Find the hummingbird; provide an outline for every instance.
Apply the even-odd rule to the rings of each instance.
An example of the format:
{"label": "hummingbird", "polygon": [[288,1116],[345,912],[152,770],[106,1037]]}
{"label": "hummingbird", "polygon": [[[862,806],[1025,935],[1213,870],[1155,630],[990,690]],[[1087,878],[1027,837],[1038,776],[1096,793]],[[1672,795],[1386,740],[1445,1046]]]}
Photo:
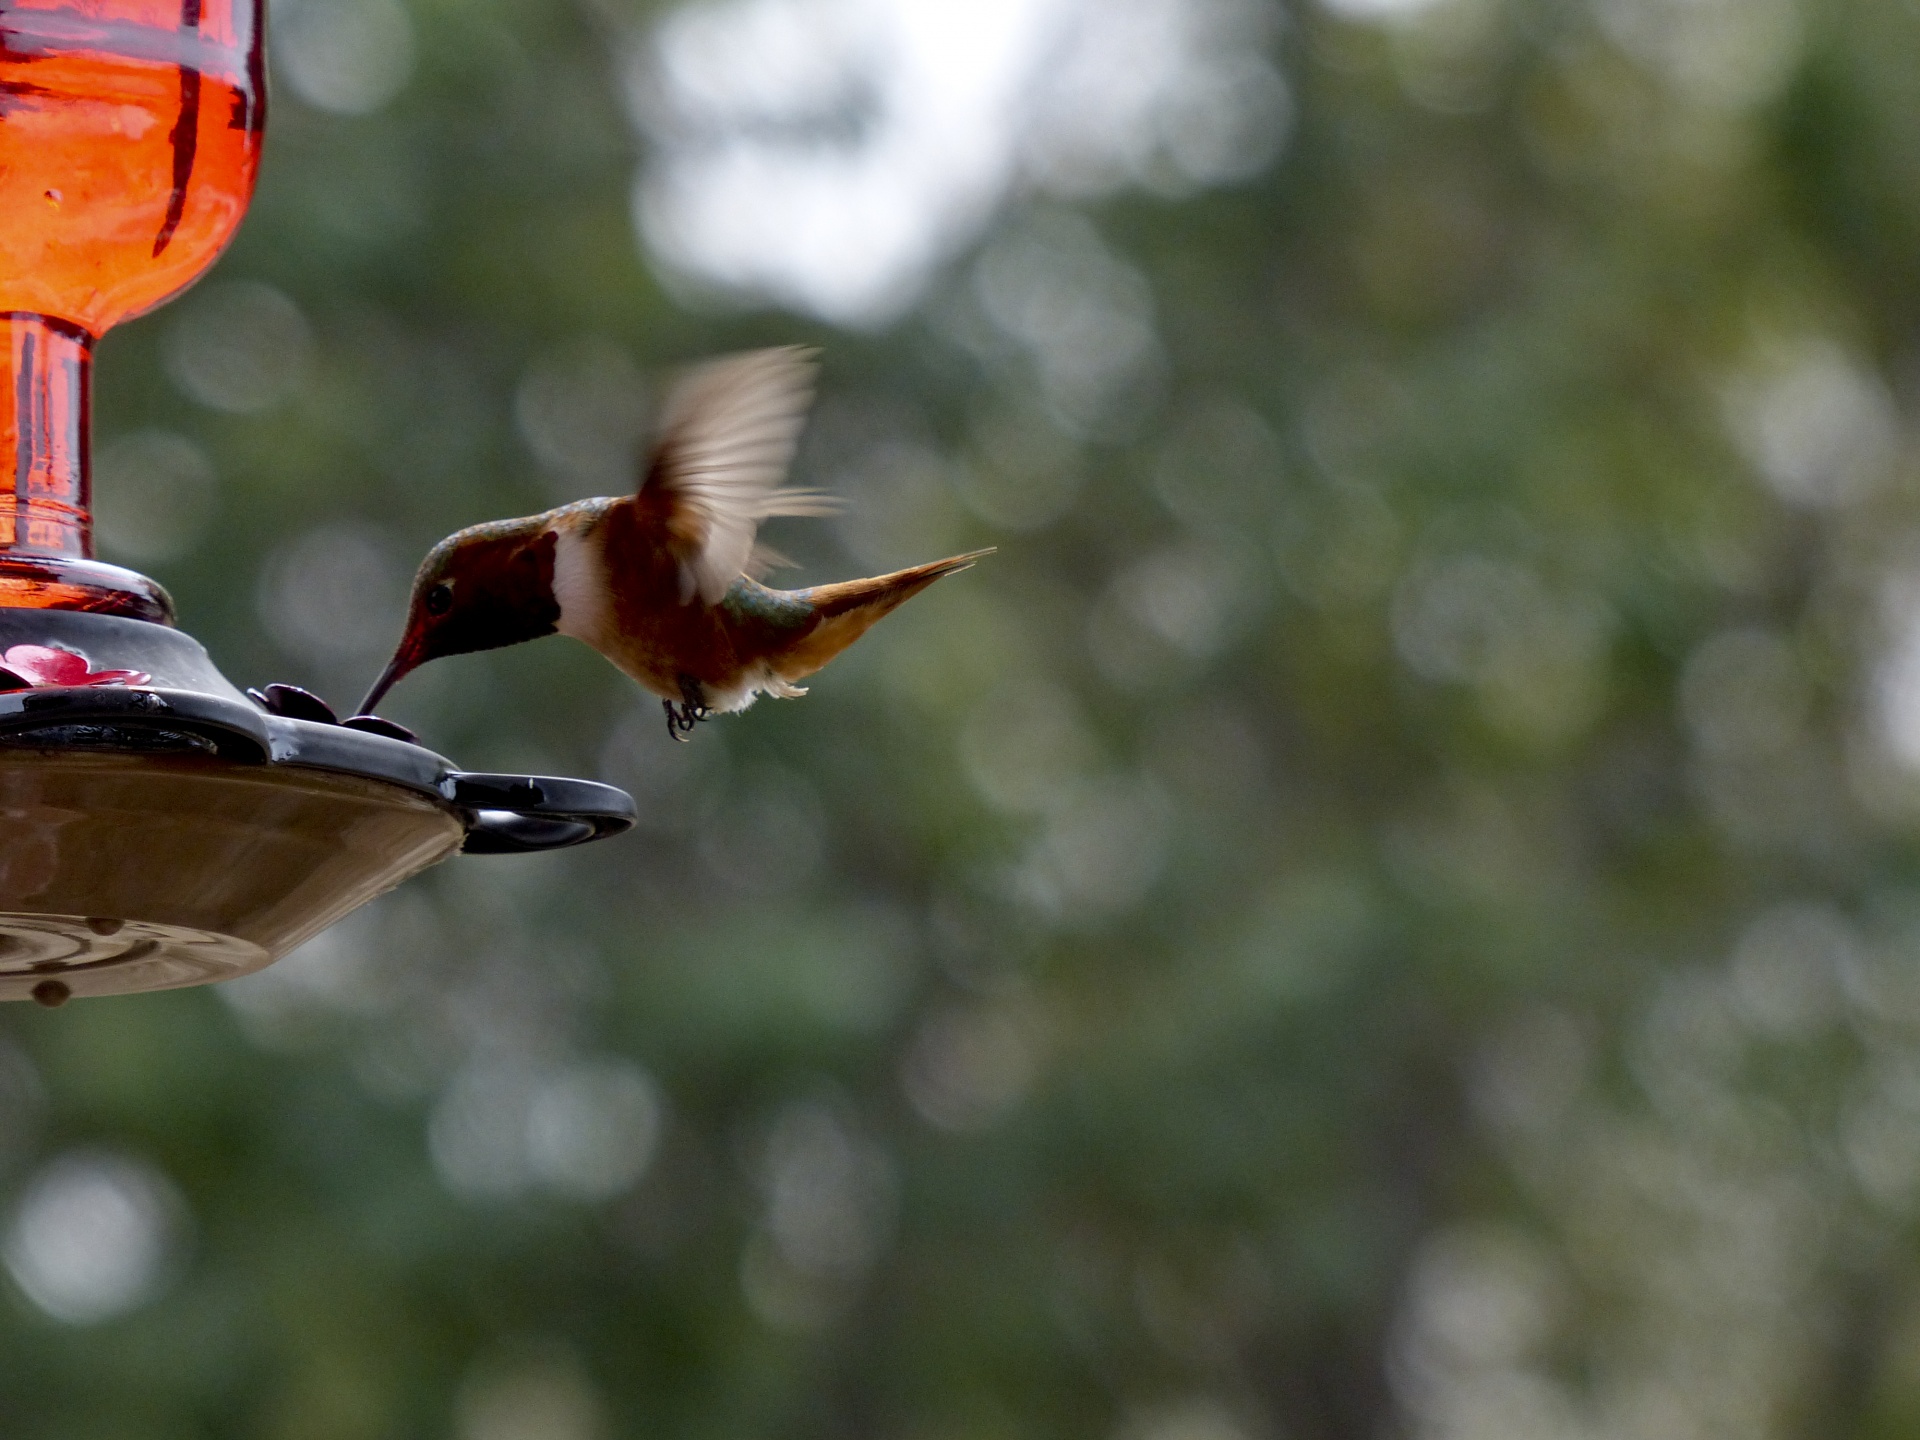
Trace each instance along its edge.
{"label": "hummingbird", "polygon": [[821,669],[886,614],[937,580],[966,569],[992,550],[978,550],[879,576],[795,590],[770,589],[757,578],[783,559],[756,541],[759,522],[775,516],[819,516],[838,508],[827,494],[784,483],[812,396],[817,351],[789,346],[747,352],[698,365],[671,389],[635,494],[581,500],[537,515],[476,525],[446,537],[427,554],[413,583],[404,631],[392,658],[359,708],[367,715],[395,682],[429,660],[563,634],[584,642],[661,700],[672,738],[684,741],[699,721],[748,708],[761,693],[788,699],[806,693],[796,682]]}

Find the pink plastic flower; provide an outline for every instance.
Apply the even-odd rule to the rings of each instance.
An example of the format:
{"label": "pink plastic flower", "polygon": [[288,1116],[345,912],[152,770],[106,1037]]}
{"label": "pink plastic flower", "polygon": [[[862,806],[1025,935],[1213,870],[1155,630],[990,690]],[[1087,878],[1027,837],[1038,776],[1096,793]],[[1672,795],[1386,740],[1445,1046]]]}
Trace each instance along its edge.
{"label": "pink plastic flower", "polygon": [[144,684],[151,678],[147,672],[123,669],[92,670],[85,656],[61,648],[28,644],[9,647],[0,658],[0,689],[85,687],[90,686]]}

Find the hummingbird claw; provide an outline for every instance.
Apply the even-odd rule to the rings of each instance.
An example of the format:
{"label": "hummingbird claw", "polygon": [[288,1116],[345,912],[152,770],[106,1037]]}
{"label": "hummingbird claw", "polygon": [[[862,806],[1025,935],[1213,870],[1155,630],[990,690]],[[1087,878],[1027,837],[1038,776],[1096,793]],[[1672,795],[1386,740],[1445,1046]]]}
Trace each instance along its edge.
{"label": "hummingbird claw", "polygon": [[661,703],[666,717],[670,738],[679,743],[686,743],[693,724],[692,719],[683,718],[680,709],[673,701],[663,699]]}
{"label": "hummingbird claw", "polygon": [[671,739],[684,744],[696,724],[709,718],[713,712],[703,704],[700,683],[692,677],[683,675],[680,679],[683,701],[677,705],[671,700],[662,700]]}

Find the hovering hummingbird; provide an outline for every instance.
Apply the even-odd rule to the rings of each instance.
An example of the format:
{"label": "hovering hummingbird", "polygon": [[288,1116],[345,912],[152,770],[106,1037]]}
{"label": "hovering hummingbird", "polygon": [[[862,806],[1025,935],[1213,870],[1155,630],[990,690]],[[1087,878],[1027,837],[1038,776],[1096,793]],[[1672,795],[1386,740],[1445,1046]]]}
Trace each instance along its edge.
{"label": "hovering hummingbird", "polygon": [[758,523],[773,516],[821,516],[836,507],[822,492],[783,484],[811,398],[815,351],[784,346],[723,358],[691,370],[667,397],[660,432],[634,495],[583,500],[534,516],[473,526],[448,537],[429,551],[414,581],[404,633],[392,658],[359,708],[366,715],[396,681],[433,658],[500,647],[557,633],[581,639],[662,701],[671,735],[684,740],[698,721],[747,708],[761,692],[786,699],[806,693],[795,683],[823,667],[884,615],[938,579],[970,567],[987,549],[883,575],[793,591],[770,589],[755,578],[780,558],[755,542]]}

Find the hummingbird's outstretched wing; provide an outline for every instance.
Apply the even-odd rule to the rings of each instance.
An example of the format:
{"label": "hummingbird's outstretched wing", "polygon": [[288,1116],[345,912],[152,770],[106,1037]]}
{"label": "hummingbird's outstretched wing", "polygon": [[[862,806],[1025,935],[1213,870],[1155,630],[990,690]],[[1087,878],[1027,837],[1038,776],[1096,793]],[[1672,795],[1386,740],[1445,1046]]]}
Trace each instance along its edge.
{"label": "hummingbird's outstretched wing", "polygon": [[687,373],[667,398],[659,439],[649,459],[636,499],[640,522],[679,561],[683,602],[698,593],[707,604],[716,604],[752,561],[757,527],[767,517],[830,514],[834,503],[820,492],[783,485],[812,395],[816,351],[790,346],[743,353],[700,366]]}

